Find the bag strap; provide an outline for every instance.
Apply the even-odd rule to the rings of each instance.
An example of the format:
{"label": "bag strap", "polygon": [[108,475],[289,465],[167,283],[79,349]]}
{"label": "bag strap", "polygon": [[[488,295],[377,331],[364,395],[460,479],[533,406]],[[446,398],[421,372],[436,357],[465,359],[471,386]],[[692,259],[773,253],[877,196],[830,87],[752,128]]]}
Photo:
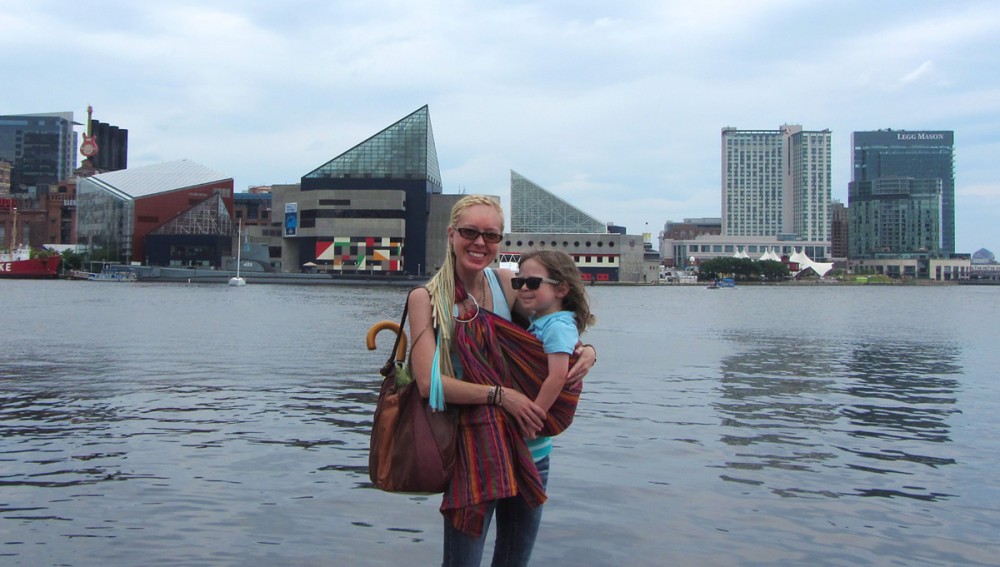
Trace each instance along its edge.
{"label": "bag strap", "polygon": [[397,335],[387,361],[380,371],[382,376],[388,376],[389,372],[391,372],[396,362],[396,358],[398,350],[402,337],[405,332],[405,323],[407,318],[409,297],[416,288],[412,288],[408,294],[405,302],[399,326],[399,331]]}

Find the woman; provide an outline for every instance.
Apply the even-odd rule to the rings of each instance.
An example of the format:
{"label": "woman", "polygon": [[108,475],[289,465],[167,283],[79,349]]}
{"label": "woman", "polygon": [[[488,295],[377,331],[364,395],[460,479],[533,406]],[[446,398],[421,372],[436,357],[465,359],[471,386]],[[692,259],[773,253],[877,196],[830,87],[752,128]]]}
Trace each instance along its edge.
{"label": "woman", "polygon": [[[472,370],[463,377],[464,342],[453,340],[484,308],[508,320],[521,309],[511,283],[512,271],[489,269],[498,252],[504,229],[504,213],[495,198],[470,194],[453,205],[448,233],[448,248],[443,266],[424,288],[409,294],[410,334],[413,338],[410,367],[422,395],[435,402],[435,390],[442,392],[446,403],[460,406],[459,453],[455,475],[440,508],[445,517],[444,538],[444,566],[480,565],[487,530],[495,512],[497,519],[497,535],[493,563],[497,565],[527,565],[539,526],[552,440],[537,435],[542,428],[545,412],[518,390],[476,381]],[[570,370],[568,382],[579,381],[596,362],[596,352],[590,344],[578,349],[579,360]]]}

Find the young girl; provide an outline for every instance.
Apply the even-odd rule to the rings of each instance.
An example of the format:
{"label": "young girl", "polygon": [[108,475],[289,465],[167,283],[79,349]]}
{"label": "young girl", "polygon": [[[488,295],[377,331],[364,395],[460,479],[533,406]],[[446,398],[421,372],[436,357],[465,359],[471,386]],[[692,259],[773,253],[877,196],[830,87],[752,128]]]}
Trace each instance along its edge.
{"label": "young girl", "polygon": [[572,258],[563,251],[541,250],[524,254],[519,263],[519,275],[512,279],[512,285],[518,294],[518,300],[524,308],[532,313],[529,329],[542,343],[548,358],[548,373],[534,403],[547,413],[566,383],[570,357],[579,342],[579,336],[596,321],[590,310],[582,278]]}

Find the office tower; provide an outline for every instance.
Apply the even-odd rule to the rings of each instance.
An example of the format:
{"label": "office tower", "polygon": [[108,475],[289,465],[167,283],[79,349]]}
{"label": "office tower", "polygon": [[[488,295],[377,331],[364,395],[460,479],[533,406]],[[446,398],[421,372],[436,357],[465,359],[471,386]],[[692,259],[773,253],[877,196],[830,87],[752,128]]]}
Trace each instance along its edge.
{"label": "office tower", "polygon": [[[852,182],[876,182],[887,179],[904,178],[915,180],[937,180],[940,187],[940,242],[936,247],[922,241],[927,236],[926,227],[921,224],[922,236],[912,238],[907,241],[920,243],[919,248],[938,249],[940,255],[947,256],[955,253],[954,133],[950,131],[912,131],[886,130],[856,132],[852,133],[853,163]],[[869,198],[877,200],[887,200],[889,204],[900,199],[918,199],[921,204],[911,206],[922,211],[923,215],[929,214],[924,208],[934,199],[926,193],[934,183],[916,183],[911,185],[915,192],[880,194],[874,191]],[[900,244],[898,239],[884,244],[868,236],[858,234],[860,241],[850,248],[865,254],[873,254],[885,248]],[[849,200],[849,207],[854,215],[854,205]],[[859,190],[858,195],[869,195],[863,190]],[[906,209],[912,205],[899,205]],[[877,183],[872,190],[877,191]],[[852,230],[856,223],[852,220]]]}
{"label": "office tower", "polygon": [[43,184],[53,184],[69,178],[75,169],[76,134],[73,129],[73,112],[68,112],[41,114],[11,115],[0,116],[0,158],[12,163],[11,182],[11,192],[17,192]]}
{"label": "office tower", "polygon": [[742,130],[726,127],[722,131],[722,234],[726,236],[779,236],[800,240],[829,240],[829,207],[831,195],[831,134],[829,130],[805,132],[800,125],[786,125],[777,130]]}

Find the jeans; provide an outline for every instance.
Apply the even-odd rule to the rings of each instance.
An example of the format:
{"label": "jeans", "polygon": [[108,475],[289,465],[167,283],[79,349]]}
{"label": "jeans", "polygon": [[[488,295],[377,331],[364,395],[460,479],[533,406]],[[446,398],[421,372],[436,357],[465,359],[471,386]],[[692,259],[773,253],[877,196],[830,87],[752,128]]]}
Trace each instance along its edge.
{"label": "jeans", "polygon": [[[486,537],[494,512],[497,518],[496,537],[492,567],[527,567],[540,524],[543,505],[531,509],[519,494],[513,497],[488,502],[482,535],[477,538],[464,533],[454,528],[446,517],[444,521],[444,567],[478,567],[481,563]],[[548,456],[535,463],[541,478],[543,487],[547,486],[549,467],[549,457]]]}

